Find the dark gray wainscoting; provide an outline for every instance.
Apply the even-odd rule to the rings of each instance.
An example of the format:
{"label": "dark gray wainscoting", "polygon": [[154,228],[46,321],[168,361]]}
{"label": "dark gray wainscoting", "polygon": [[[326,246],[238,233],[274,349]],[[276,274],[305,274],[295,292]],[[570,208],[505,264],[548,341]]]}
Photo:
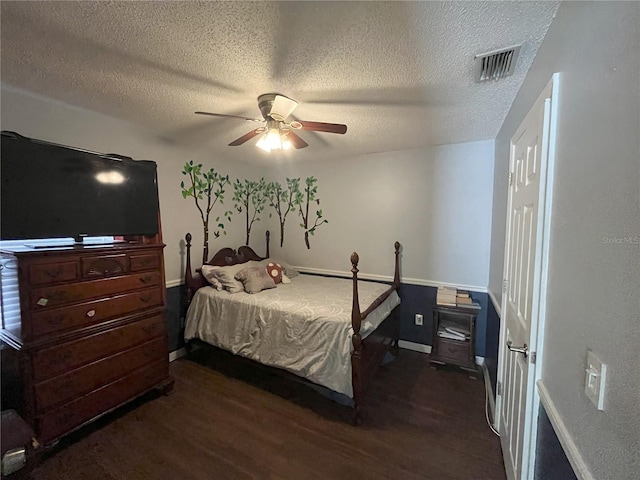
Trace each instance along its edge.
{"label": "dark gray wainscoting", "polygon": [[534,478],[537,480],[578,480],[564,451],[546,412],[542,404],[540,404],[538,420],[538,436],[536,448],[536,460],[534,472]]}

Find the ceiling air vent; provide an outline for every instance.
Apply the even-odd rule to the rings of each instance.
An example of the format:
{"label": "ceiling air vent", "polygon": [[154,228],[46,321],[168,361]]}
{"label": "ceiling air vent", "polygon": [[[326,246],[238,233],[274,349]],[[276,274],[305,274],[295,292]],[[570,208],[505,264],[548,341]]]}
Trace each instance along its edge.
{"label": "ceiling air vent", "polygon": [[507,48],[474,56],[475,81],[479,83],[491,80],[498,80],[502,78],[507,77],[513,74],[521,45]]}

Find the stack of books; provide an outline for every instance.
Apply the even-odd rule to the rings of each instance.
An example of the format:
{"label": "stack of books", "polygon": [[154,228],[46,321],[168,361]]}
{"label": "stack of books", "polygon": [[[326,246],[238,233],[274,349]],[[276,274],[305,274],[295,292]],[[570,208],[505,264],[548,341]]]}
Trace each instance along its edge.
{"label": "stack of books", "polygon": [[459,307],[473,309],[480,309],[479,303],[471,298],[469,292],[461,290],[457,292],[456,299],[456,305]]}
{"label": "stack of books", "polygon": [[451,287],[439,286],[437,292],[436,301],[437,305],[450,306],[457,306],[457,290],[455,287]]}
{"label": "stack of books", "polygon": [[442,338],[450,339],[454,340],[465,341],[470,339],[470,332],[458,326],[446,326],[442,325],[438,330],[437,335]]}

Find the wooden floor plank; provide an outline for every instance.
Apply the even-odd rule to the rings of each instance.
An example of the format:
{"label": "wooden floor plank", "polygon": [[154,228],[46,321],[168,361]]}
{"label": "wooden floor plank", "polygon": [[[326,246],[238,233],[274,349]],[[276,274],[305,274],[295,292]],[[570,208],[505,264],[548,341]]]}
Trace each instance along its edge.
{"label": "wooden floor plank", "polygon": [[484,385],[461,372],[429,369],[427,355],[405,351],[394,361],[383,367],[373,382],[363,408],[365,423],[357,428],[351,424],[352,411],[322,396],[305,385],[215,349],[204,348],[194,353],[191,359],[181,359],[171,364],[171,373],[176,381],[174,393],[168,397],[148,395],[64,439],[46,454],[43,463],[31,473],[34,480],[69,479],[125,480],[132,479],[350,479],[369,478],[374,479],[501,480],[505,478],[499,441],[490,431],[484,419]]}

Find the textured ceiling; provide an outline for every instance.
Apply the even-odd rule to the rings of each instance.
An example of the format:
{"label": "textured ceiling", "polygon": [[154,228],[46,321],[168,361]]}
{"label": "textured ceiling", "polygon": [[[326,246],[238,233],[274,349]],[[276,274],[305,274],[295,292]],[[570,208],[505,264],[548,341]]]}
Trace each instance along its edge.
{"label": "textured ceiling", "polygon": [[[105,2],[1,2],[1,79],[3,83],[147,127],[166,140],[208,150],[216,157],[255,161],[266,156],[250,142],[237,148],[226,145],[256,126],[251,122],[193,115],[196,110],[260,117],[256,99],[260,93],[279,92],[300,102],[294,114],[298,119],[348,124],[346,135],[300,131],[310,147],[286,154],[300,160],[343,156],[490,139],[495,137],[554,16],[558,2]],[[518,44],[523,44],[515,74],[501,81],[477,84],[473,80],[473,55]]]}

